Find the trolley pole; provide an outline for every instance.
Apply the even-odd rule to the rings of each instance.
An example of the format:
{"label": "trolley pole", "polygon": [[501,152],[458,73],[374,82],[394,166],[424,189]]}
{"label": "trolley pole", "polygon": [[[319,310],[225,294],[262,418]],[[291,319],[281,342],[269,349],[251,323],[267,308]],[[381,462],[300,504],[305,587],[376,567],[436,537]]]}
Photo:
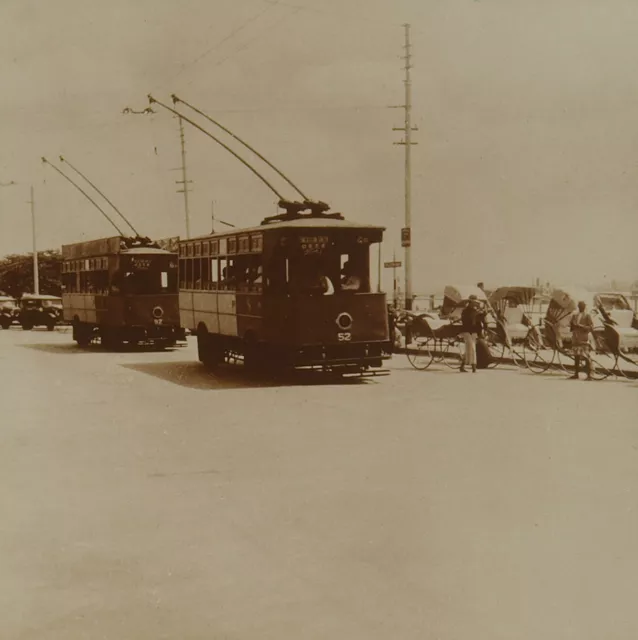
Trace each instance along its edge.
{"label": "trolley pole", "polygon": [[405,263],[404,267],[405,283],[405,309],[409,311],[412,307],[412,280],[411,257],[411,147],[417,143],[412,141],[412,134],[417,128],[412,126],[412,108],[411,57],[412,59],[410,32],[410,24],[404,24],[405,33],[404,56],[405,63],[404,70],[405,104],[401,106],[404,110],[404,127],[394,127],[393,130],[403,132],[405,137],[402,141],[393,143],[405,146],[405,163],[404,191],[405,225],[401,233],[401,239],[405,252]]}
{"label": "trolley pole", "polygon": [[35,204],[34,199],[34,187],[31,185],[30,192],[30,200],[32,223],[32,232],[33,254],[33,264],[34,286],[34,294],[39,296],[39,273],[38,256],[36,242]]}
{"label": "trolley pole", "polygon": [[181,168],[182,176],[182,181],[176,181],[177,184],[181,184],[183,188],[177,191],[184,194],[185,217],[186,235],[187,240],[191,237],[190,230],[190,220],[188,198],[188,186],[189,182],[187,179],[186,160],[185,137],[182,118],[179,117],[180,140],[181,146],[181,152],[182,164]]}

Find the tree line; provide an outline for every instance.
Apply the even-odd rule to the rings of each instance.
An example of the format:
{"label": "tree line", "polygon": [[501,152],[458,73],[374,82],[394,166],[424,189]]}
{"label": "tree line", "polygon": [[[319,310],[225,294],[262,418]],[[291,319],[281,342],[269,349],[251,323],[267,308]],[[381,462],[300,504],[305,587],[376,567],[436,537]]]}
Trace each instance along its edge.
{"label": "tree line", "polygon": [[[0,290],[3,294],[18,298],[25,293],[34,293],[33,253],[26,254],[10,254],[0,260]],[[38,252],[39,278],[39,294],[61,296],[61,276],[62,256],[60,250],[47,250]]]}

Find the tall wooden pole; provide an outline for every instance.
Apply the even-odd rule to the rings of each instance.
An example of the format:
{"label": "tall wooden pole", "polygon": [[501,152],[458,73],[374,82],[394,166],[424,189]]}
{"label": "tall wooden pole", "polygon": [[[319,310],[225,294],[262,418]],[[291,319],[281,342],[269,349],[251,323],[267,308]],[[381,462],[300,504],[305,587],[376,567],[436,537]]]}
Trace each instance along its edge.
{"label": "tall wooden pole", "polygon": [[411,56],[410,25],[405,23],[405,78],[404,82],[405,88],[405,228],[407,232],[407,242],[405,242],[405,263],[404,267],[405,283],[405,309],[409,311],[412,307],[411,239],[411,148],[412,144],[411,99]]}
{"label": "tall wooden pole", "polygon": [[34,191],[34,187],[31,186],[30,191],[31,198],[30,199],[32,223],[32,232],[33,254],[34,295],[39,295],[39,273],[38,256],[36,242],[36,231],[35,212]]}

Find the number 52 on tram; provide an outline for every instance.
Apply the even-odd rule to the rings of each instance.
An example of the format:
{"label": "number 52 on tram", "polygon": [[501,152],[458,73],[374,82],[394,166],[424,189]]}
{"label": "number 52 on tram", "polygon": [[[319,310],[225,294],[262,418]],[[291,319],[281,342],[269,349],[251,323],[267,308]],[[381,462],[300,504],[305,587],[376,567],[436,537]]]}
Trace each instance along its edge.
{"label": "number 52 on tram", "polygon": [[245,366],[252,369],[314,368],[346,374],[380,373],[383,360],[391,357],[385,294],[372,292],[370,285],[370,246],[382,240],[383,228],[346,222],[338,213],[322,217],[306,215],[273,217],[258,227],[215,234],[179,242],[180,304],[181,324],[197,335],[198,357],[206,366],[213,367],[225,360],[243,358]]}

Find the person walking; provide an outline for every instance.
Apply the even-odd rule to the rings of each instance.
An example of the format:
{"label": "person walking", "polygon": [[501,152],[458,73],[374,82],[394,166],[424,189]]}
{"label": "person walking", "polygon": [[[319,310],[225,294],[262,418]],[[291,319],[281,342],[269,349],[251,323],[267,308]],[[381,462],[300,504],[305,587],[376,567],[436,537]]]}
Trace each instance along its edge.
{"label": "person walking", "polygon": [[570,327],[572,335],[572,346],[573,350],[575,371],[570,379],[579,379],[580,362],[583,358],[585,362],[586,380],[592,380],[591,371],[592,366],[590,354],[591,345],[590,342],[590,334],[593,330],[594,324],[591,316],[586,310],[586,305],[583,300],[578,303],[578,311],[575,311],[570,320]]}
{"label": "person walking", "polygon": [[461,334],[464,340],[465,346],[465,352],[464,359],[461,365],[460,372],[466,372],[466,366],[471,366],[472,372],[476,373],[476,348],[477,336],[482,335],[483,325],[483,316],[480,310],[477,295],[471,294],[468,299],[468,303],[461,315],[462,328],[463,330]]}

